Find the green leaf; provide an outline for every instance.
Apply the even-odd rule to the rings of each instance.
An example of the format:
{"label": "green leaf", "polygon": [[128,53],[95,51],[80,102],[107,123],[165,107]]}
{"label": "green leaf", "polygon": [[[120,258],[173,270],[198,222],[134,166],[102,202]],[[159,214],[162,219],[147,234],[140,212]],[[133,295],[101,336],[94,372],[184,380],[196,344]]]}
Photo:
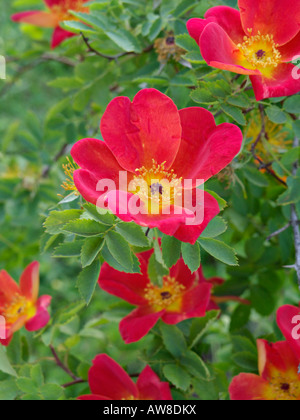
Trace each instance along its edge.
{"label": "green leaf", "polygon": [[93,220],[81,219],[80,220],[76,220],[69,223],[64,226],[63,230],[66,232],[78,235],[78,236],[87,237],[103,235],[108,229],[108,226],[99,223]]}
{"label": "green leaf", "polygon": [[72,242],[67,242],[59,245],[55,250],[53,254],[53,257],[60,258],[80,257],[81,253],[82,246],[84,242],[82,241],[76,241]]}
{"label": "green leaf", "polygon": [[1,345],[0,347],[0,371],[1,371],[9,375],[17,377],[17,375],[15,371],[11,365],[8,359],[5,351],[3,347]]}
{"label": "green leaf", "polygon": [[113,32],[109,31],[105,34],[117,45],[123,50],[126,52],[133,52],[140,53],[141,51],[141,47],[135,36],[128,31],[124,29],[120,28],[121,29],[116,30]]}
{"label": "green leaf", "polygon": [[217,99],[206,90],[208,89],[202,88],[197,88],[191,92],[191,99],[195,102],[201,104],[212,104],[218,101],[217,100]]}
{"label": "green leaf", "polygon": [[183,333],[176,326],[163,323],[160,324],[160,328],[162,335],[163,341],[167,350],[177,359],[181,357],[187,350],[187,346]]}
{"label": "green leaf", "polygon": [[159,263],[156,258],[154,252],[150,258],[148,266],[148,275],[152,283],[159,286],[162,286],[162,278],[165,276],[169,274],[169,269]]}
{"label": "green leaf", "polygon": [[210,378],[210,374],[209,370],[199,355],[192,351],[188,351],[181,357],[180,361],[181,365],[183,365],[190,374],[198,378],[202,379],[207,380]]}
{"label": "green leaf", "polygon": [[93,263],[101,251],[104,245],[104,240],[101,238],[98,237],[94,238],[90,238],[85,241],[81,251],[81,259],[82,267],[85,268]]}
{"label": "green leaf", "polygon": [[240,108],[227,104],[221,104],[221,108],[225,114],[226,114],[239,124],[243,126],[245,126],[247,122],[246,123],[246,119]]}
{"label": "green leaf", "polygon": [[167,380],[172,383],[175,387],[184,391],[186,391],[189,387],[191,383],[191,378],[190,376],[185,369],[177,365],[173,364],[168,364],[163,367],[163,373]]}
{"label": "green leaf", "polygon": [[240,367],[249,371],[257,372],[258,370],[258,364],[257,357],[254,353],[248,352],[242,352],[234,354],[232,358],[234,362],[235,363]]}
{"label": "green leaf", "polygon": [[238,107],[243,108],[251,108],[251,102],[247,95],[243,94],[239,94],[239,95],[229,97],[227,100],[228,104]]}
{"label": "green leaf", "polygon": [[201,260],[200,247],[198,242],[196,242],[194,246],[188,243],[182,243],[181,249],[182,251],[182,256],[186,265],[187,265],[191,272],[193,273],[199,269],[201,262]]}
{"label": "green leaf", "polygon": [[218,317],[221,311],[213,310],[207,313],[205,317],[194,319],[191,326],[190,333],[189,341],[190,343],[189,348],[191,349],[196,346],[206,332],[209,328],[216,320]]}
{"label": "green leaf", "polygon": [[259,171],[258,168],[246,167],[244,167],[243,170],[245,176],[248,181],[255,185],[259,187],[264,188],[269,186],[269,182],[266,176]]}
{"label": "green leaf", "polygon": [[60,399],[63,395],[64,393],[64,389],[60,386],[56,384],[46,384],[41,387],[40,392],[44,398],[45,400],[49,400],[56,401]]}
{"label": "green leaf", "polygon": [[286,122],[287,120],[287,116],[279,107],[275,106],[271,106],[266,108],[266,113],[267,115],[270,120],[271,121],[276,124],[282,124]]}
{"label": "green leaf", "polygon": [[163,259],[167,267],[170,268],[174,266],[180,258],[181,256],[181,242],[175,238],[170,236],[164,235],[162,239],[162,253]]}
{"label": "green leaf", "polygon": [[199,238],[198,242],[200,243],[201,247],[203,247],[206,252],[225,264],[233,266],[237,266],[238,265],[238,261],[237,259],[235,250],[224,243],[220,241],[213,239],[203,238]]}
{"label": "green leaf", "polygon": [[293,203],[298,203],[300,200],[300,187],[299,189],[300,181],[300,177],[298,176],[296,177],[289,177],[287,180],[288,188],[283,194],[278,197],[277,203],[284,206],[289,205]]}
{"label": "green leaf", "polygon": [[0,381],[0,401],[11,401],[15,399],[19,394],[20,393],[19,389],[16,384],[16,381],[13,379],[8,379],[10,380]]}
{"label": "green leaf", "polygon": [[227,229],[227,222],[223,219],[221,217],[217,216],[209,223],[207,227],[201,235],[201,237],[206,238],[214,238],[219,236],[224,233]]}
{"label": "green leaf", "polygon": [[251,294],[250,298],[252,305],[256,311],[260,314],[264,316],[269,316],[275,309],[276,302],[274,297],[269,291],[258,285],[251,286]]}
{"label": "green leaf", "polygon": [[16,379],[16,383],[18,387],[22,392],[27,393],[33,394],[38,393],[38,388],[34,381],[32,379],[23,377],[25,378],[20,378]]}
{"label": "green leaf", "polygon": [[285,111],[292,114],[300,114],[300,94],[289,97],[286,101],[285,100],[284,107]]}
{"label": "green leaf", "polygon": [[75,33],[82,33],[80,32],[91,34],[96,34],[96,31],[90,27],[82,23],[83,22],[68,20],[70,21],[65,21],[61,23],[61,26],[66,30]]}
{"label": "green leaf", "polygon": [[197,51],[198,53],[199,48],[197,44],[196,44],[194,40],[190,35],[186,34],[176,35],[176,44],[180,47],[188,51]]}
{"label": "green leaf", "polygon": [[[44,377],[41,366],[39,365],[34,365],[31,369],[31,378],[32,380],[38,388],[42,386],[44,383]],[[28,392],[27,390],[26,392]]]}
{"label": "green leaf", "polygon": [[230,331],[233,332],[239,330],[247,324],[249,320],[251,312],[251,306],[249,305],[239,305],[234,311],[231,318]]}
{"label": "green leaf", "polygon": [[45,229],[46,227],[46,232],[53,235],[61,233],[63,227],[69,222],[73,220],[79,219],[83,211],[79,210],[66,210],[64,211],[52,211],[49,216],[46,220],[44,224]]}
{"label": "green leaf", "polygon": [[76,284],[81,296],[85,301],[87,305],[89,305],[96,287],[100,272],[101,265],[99,260],[95,260],[92,264],[87,267],[80,273]]}
{"label": "green leaf", "polygon": [[132,222],[130,223],[121,222],[116,226],[116,230],[120,235],[121,233],[122,237],[132,245],[139,247],[146,248],[150,246],[149,240],[148,239],[145,234],[145,233],[141,227]]}
{"label": "green leaf", "polygon": [[110,226],[114,225],[116,219],[115,216],[106,210],[99,207],[97,207],[92,204],[89,203],[84,205],[84,208],[90,217],[91,217],[97,222]]}
{"label": "green leaf", "polygon": [[123,267],[127,270],[131,271],[133,266],[133,262],[132,255],[130,247],[127,242],[118,232],[110,231],[106,236],[105,240],[109,251],[115,260]]}

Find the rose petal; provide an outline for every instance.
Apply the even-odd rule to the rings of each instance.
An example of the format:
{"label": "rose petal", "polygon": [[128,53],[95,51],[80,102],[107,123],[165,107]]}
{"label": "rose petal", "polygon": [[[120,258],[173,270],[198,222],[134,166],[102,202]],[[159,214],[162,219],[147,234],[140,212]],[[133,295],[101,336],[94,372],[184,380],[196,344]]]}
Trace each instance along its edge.
{"label": "rose petal", "polygon": [[228,165],[240,151],[243,140],[243,135],[240,129],[236,125],[226,123],[216,126],[213,115],[208,111],[200,107],[182,109],[180,113],[182,129],[182,139],[179,151],[175,161],[172,167],[177,176],[194,180],[193,187],[199,185],[218,173]]}
{"label": "rose petal", "polygon": [[135,97],[132,103],[125,97],[119,97],[113,100],[108,106],[101,120],[101,132],[106,143],[122,167],[132,172],[144,166],[148,169],[152,167],[154,159],[158,164],[166,162],[166,168],[170,167],[176,156],[180,144],[181,134],[181,129],[178,111],[174,103],[169,97],[154,89],[143,89]]}
{"label": "rose petal", "polygon": [[119,365],[111,358],[105,354],[101,354],[96,357],[93,362],[93,365],[89,372],[89,382],[92,393],[98,396],[107,397],[107,399],[118,400],[126,399],[132,396],[136,398],[138,397],[138,393],[137,388],[129,376],[120,365]]}
{"label": "rose petal", "polygon": [[144,306],[138,308],[131,313],[122,320],[120,324],[120,332],[122,337],[126,344],[129,344],[138,341],[148,334],[148,333],[155,325],[160,318],[164,314],[165,310],[160,311],[156,313],[155,309],[149,306]]}
{"label": "rose petal", "polygon": [[20,279],[20,288],[22,295],[26,297],[26,299],[35,303],[37,301],[39,290],[39,264],[38,262],[34,262],[28,266],[24,271]]}
{"label": "rose petal", "polygon": [[215,23],[210,23],[205,28],[200,38],[200,47],[203,58],[210,66],[244,75],[257,75],[262,74],[258,70],[251,68],[251,66],[245,59],[243,55],[235,43],[230,38],[221,26]]}
{"label": "rose petal", "polygon": [[42,27],[48,27],[46,28],[56,27],[58,24],[58,17],[56,14],[47,12],[39,11],[29,11],[25,12],[22,12],[12,15],[11,18],[14,22],[17,22],[26,23]]}
{"label": "rose petal", "polygon": [[238,3],[241,14],[242,23],[245,33],[249,29],[253,29],[252,35],[256,35],[259,31],[264,35],[273,35],[276,43],[280,45],[285,44],[295,37],[299,31],[300,21],[300,4],[299,0],[250,0],[239,0]]}
{"label": "rose petal", "polygon": [[268,388],[268,383],[262,378],[253,374],[243,373],[234,378],[229,388],[229,391],[231,400],[241,401],[254,400],[265,400],[265,393]]}
{"label": "rose petal", "polygon": [[170,391],[169,384],[161,382],[159,378],[156,374],[150,367],[151,366],[146,366],[140,375],[137,381],[137,386],[139,393],[139,400],[171,400],[173,399]]}
{"label": "rose petal", "polygon": [[270,78],[259,76],[252,76],[250,77],[253,87],[255,94],[257,100],[262,100],[267,98],[276,97],[290,96],[296,94],[300,91],[300,69],[292,64],[279,64],[277,68],[275,68]]}

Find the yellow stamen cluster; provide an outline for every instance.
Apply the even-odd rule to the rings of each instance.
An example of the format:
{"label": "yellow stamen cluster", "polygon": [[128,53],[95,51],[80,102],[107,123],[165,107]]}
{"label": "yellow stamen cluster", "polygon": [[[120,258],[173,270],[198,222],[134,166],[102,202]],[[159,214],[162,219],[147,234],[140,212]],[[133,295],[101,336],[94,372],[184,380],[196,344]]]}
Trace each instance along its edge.
{"label": "yellow stamen cluster", "polygon": [[145,297],[148,301],[150,305],[156,306],[161,309],[166,308],[171,305],[178,300],[178,299],[182,294],[186,287],[179,283],[173,278],[169,276],[165,276],[163,280],[163,286],[159,287],[151,284],[145,289]]}
{"label": "yellow stamen cluster", "polygon": [[[285,131],[283,125],[278,125],[273,123],[267,118],[265,118],[266,137],[270,146],[271,153],[279,154],[283,153],[288,150],[288,147],[292,144],[292,140],[288,139],[289,135],[288,131]],[[251,150],[252,144],[256,141],[258,136],[260,132],[261,127],[260,116],[258,112],[256,112],[251,116],[250,123],[245,131],[245,135],[248,139],[252,138],[252,140],[249,144],[249,150]],[[259,142],[256,147],[257,153],[265,162],[273,158],[269,151],[265,149],[263,142]]]}
{"label": "yellow stamen cluster", "polygon": [[64,170],[64,172],[67,177],[66,181],[63,182],[62,187],[64,189],[67,191],[72,192],[77,196],[79,196],[80,195],[74,183],[73,175],[74,173],[79,167],[74,163],[72,163],[68,156],[67,159],[68,163],[63,165],[62,166]]}
{"label": "yellow stamen cluster", "polygon": [[84,6],[83,0],[65,0],[64,4],[54,5],[51,8],[52,12],[58,16],[59,21],[70,20],[77,20],[77,18],[68,12],[71,10],[77,12],[87,13],[89,10],[89,8]]}
{"label": "yellow stamen cluster", "polygon": [[253,29],[248,29],[249,35],[244,37],[244,43],[237,45],[247,61],[256,69],[264,69],[270,67],[277,67],[281,60],[281,55],[277,48],[279,45],[275,43],[273,35],[262,35],[259,30],[256,36],[251,35]]}
{"label": "yellow stamen cluster", "polygon": [[274,376],[269,383],[271,387],[273,398],[274,400],[274,395],[276,396],[276,400],[300,400],[300,382],[295,373],[292,372],[286,376],[288,377],[278,376]]}
{"label": "yellow stamen cluster", "polygon": [[14,298],[10,303],[5,305],[1,311],[1,315],[6,319],[7,324],[14,324],[17,320],[28,312],[29,308],[29,303],[24,296],[22,296],[18,294],[16,294]]}
{"label": "yellow stamen cluster", "polygon": [[159,208],[163,208],[167,206],[175,203],[177,198],[182,196],[182,178],[178,178],[173,169],[169,171],[165,169],[166,162],[159,164],[153,159],[153,165],[149,170],[143,167],[134,171],[137,173],[130,185],[130,193],[138,194],[141,200],[151,205],[158,206]]}
{"label": "yellow stamen cluster", "polygon": [[138,399],[136,398],[132,395],[126,398],[122,398],[123,401],[127,400],[131,401],[136,400]]}

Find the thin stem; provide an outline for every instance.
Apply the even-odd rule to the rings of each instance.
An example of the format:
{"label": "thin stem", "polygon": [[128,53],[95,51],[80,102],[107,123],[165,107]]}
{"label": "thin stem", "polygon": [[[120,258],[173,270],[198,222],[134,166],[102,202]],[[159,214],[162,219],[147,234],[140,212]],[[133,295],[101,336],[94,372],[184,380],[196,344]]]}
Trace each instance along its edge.
{"label": "thin stem", "polygon": [[267,241],[268,241],[274,237],[278,236],[279,235],[284,232],[292,225],[290,221],[289,223],[280,229],[271,234],[267,237]]}
{"label": "thin stem", "polygon": [[[291,222],[294,234],[294,240],[296,256],[295,269],[297,274],[299,289],[300,287],[300,231],[298,222],[298,218],[296,206],[294,203],[291,206]],[[299,167],[299,163],[297,162],[296,162],[293,167],[293,171],[292,172],[293,176],[296,176]],[[295,148],[299,147],[300,143],[299,138],[295,137],[293,144],[293,148]]]}
{"label": "thin stem", "polygon": [[61,386],[64,388],[66,388],[79,384],[88,382],[87,381],[82,379],[78,378],[78,379],[71,382],[67,383]]}
{"label": "thin stem", "polygon": [[[101,53],[91,46],[89,39],[81,32],[82,33],[80,33],[82,37],[84,42],[88,48],[88,52],[92,52],[98,56],[108,60],[111,61],[113,61],[125,56],[132,55],[138,55],[134,52],[126,52],[118,54],[114,56],[109,56],[102,53]],[[146,48],[142,51],[143,53],[150,52],[154,47],[154,45],[150,45],[150,46]]]}
{"label": "thin stem", "polygon": [[60,359],[56,351],[52,345],[50,345],[50,349],[54,357],[56,363],[58,367],[59,367],[67,373],[74,381],[79,381],[77,380],[82,379],[77,377],[76,377],[68,367],[64,365],[62,361]]}

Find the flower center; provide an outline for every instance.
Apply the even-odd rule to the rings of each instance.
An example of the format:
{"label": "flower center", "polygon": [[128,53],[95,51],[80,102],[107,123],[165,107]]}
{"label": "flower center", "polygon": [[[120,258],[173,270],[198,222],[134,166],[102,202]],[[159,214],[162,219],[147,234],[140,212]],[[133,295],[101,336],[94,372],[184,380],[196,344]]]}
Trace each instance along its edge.
{"label": "flower center", "polygon": [[272,394],[276,396],[276,400],[300,400],[300,382],[297,376],[294,372],[290,372],[285,377],[278,376],[271,379],[270,383],[272,390]]}
{"label": "flower center", "polygon": [[177,177],[173,170],[168,171],[165,167],[166,162],[159,164],[153,159],[153,165],[149,170],[144,167],[136,170],[136,175],[131,183],[129,187],[130,192],[134,194],[138,194],[141,199],[148,207],[150,213],[158,214],[162,208],[175,204],[177,198],[181,203],[182,189],[182,178],[177,178]]}
{"label": "flower center", "polygon": [[137,398],[136,398],[132,395],[130,395],[130,396],[126,398],[122,398],[122,401],[129,400],[129,401],[138,400]]}
{"label": "flower center", "polygon": [[8,304],[6,304],[1,312],[5,319],[8,324],[13,324],[24,315],[29,315],[29,313],[33,308],[30,303],[25,297],[18,294],[17,294],[12,301]]}
{"label": "flower center", "polygon": [[78,20],[76,17],[69,13],[69,9],[70,10],[77,12],[89,13],[89,8],[84,6],[84,4],[83,0],[65,0],[64,3],[60,4],[53,5],[51,8],[52,12],[59,16],[59,21],[70,20]]}
{"label": "flower center", "polygon": [[145,289],[145,297],[148,301],[150,305],[158,306],[158,309],[163,309],[168,307],[178,300],[178,299],[182,294],[185,289],[183,285],[178,283],[175,279],[169,276],[165,276],[163,280],[163,286],[159,287],[151,284]]}
{"label": "flower center", "polygon": [[263,35],[259,32],[256,36],[251,36],[252,30],[248,29],[249,35],[244,37],[244,44],[238,44],[238,47],[247,61],[256,69],[263,69],[269,67],[277,67],[281,59],[281,55],[277,48],[278,48],[278,44],[276,44],[274,40],[273,35]]}

